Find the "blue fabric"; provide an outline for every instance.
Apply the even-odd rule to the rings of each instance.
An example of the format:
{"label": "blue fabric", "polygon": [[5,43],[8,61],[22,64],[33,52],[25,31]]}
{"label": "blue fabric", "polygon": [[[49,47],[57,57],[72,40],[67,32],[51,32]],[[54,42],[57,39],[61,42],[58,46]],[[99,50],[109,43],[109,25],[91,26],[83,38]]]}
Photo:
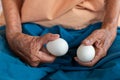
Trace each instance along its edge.
{"label": "blue fabric", "polygon": [[40,36],[49,33],[56,33],[60,34],[60,37],[65,39],[69,44],[69,48],[70,47],[68,52],[65,56],[59,57],[57,57],[55,61],[52,63],[42,64],[35,68],[36,67],[31,67],[23,62],[17,57],[14,54],[10,49],[6,40],[5,35],[5,27],[1,27],[0,30],[0,80],[120,80],[120,28],[118,28],[117,32],[117,36],[114,42],[108,51],[108,55],[104,58],[99,61],[95,66],[91,67],[85,67],[80,65],[76,62],[74,61],[73,57],[76,56],[76,50],[77,48],[80,44],[82,40],[83,40],[95,30],[100,28],[101,27],[101,23],[90,25],[88,27],[81,30],[75,30],[62,28],[61,26],[54,26],[51,28],[45,28],[42,26],[36,24],[30,23],[26,23],[24,24],[23,25],[23,32],[27,34],[35,36]]}

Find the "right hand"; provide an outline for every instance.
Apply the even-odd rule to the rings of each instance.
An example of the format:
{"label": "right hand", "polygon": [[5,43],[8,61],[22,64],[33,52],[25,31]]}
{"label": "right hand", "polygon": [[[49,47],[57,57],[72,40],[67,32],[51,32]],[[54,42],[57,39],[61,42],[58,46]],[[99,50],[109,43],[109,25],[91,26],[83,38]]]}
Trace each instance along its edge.
{"label": "right hand", "polygon": [[16,33],[14,37],[10,39],[8,37],[7,39],[9,44],[11,48],[16,54],[21,59],[32,66],[34,66],[34,67],[39,65],[41,63],[45,63],[52,62],[54,61],[56,57],[50,54],[49,53],[44,47],[43,45],[47,43],[49,41],[50,41],[54,40],[60,37],[59,36],[58,34],[53,34],[49,33],[43,36],[37,37],[39,36],[31,36],[26,34],[20,33]]}

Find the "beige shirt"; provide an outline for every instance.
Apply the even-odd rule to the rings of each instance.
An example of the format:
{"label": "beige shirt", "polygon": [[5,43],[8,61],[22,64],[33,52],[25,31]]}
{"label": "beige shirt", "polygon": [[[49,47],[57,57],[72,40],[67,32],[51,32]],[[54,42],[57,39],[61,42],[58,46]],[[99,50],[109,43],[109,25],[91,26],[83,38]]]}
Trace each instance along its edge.
{"label": "beige shirt", "polygon": [[92,24],[96,22],[102,21],[103,20],[105,11],[104,10],[105,3],[104,1],[106,0],[33,0],[24,0],[24,2],[21,11],[21,16],[22,22],[32,22],[48,27],[50,27],[54,25],[61,25],[66,28],[70,28],[77,29],[85,28],[87,25]]}
{"label": "beige shirt", "polygon": [[25,22],[34,22],[45,26],[50,27],[54,25],[61,25],[65,27],[66,28],[80,29],[86,27],[88,25],[102,20],[104,16],[104,0],[38,0],[32,1],[34,0],[25,0],[25,1],[22,8],[22,21]]}

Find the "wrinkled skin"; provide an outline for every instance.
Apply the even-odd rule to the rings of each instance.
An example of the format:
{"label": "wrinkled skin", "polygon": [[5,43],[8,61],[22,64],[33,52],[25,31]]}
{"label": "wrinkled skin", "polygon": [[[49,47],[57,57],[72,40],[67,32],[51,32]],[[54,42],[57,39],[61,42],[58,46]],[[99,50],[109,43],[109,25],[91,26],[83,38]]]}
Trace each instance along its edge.
{"label": "wrinkled skin", "polygon": [[[45,44],[49,41],[55,40],[55,39],[59,38],[59,35],[57,34],[50,34],[50,33],[40,37],[30,36],[22,33],[18,33],[18,35],[17,33],[15,37],[10,40],[8,40],[10,46],[12,50],[16,53],[18,53],[15,55],[17,55],[24,61],[32,66],[37,66],[41,63],[52,62],[54,61],[56,57],[50,54],[49,53],[43,46]],[[80,62],[78,58],[76,57],[74,57],[75,61],[77,61],[80,65],[87,66],[91,66],[95,65],[98,61],[107,55],[107,52],[114,40],[116,36],[116,31],[114,30],[101,29],[103,28],[96,30],[82,42],[82,44],[89,45],[93,45],[95,49],[96,53],[95,57],[94,58],[91,62],[86,63]]]}
{"label": "wrinkled skin", "polygon": [[16,54],[17,55],[23,60],[27,62],[26,63],[30,64],[32,66],[37,66],[41,63],[46,62],[44,63],[52,62],[54,61],[56,57],[48,53],[46,49],[45,49],[43,45],[47,43],[49,41],[55,40],[55,39],[59,38],[59,35],[57,34],[53,34],[49,33],[43,36],[39,37],[31,36],[21,33],[17,33],[11,40],[8,40],[9,44],[11,48]]}
{"label": "wrinkled skin", "polygon": [[95,56],[93,60],[89,62],[85,62],[85,63],[80,61],[77,57],[74,57],[75,61],[76,61],[81,65],[85,66],[89,66],[90,67],[94,65],[101,59],[107,55],[107,52],[114,40],[116,36],[116,31],[112,30],[103,29],[100,29],[96,30],[82,42],[82,44],[89,45],[93,45],[95,49],[96,53],[95,52]]}
{"label": "wrinkled skin", "polygon": [[[46,62],[50,62],[54,61],[55,57],[55,56],[50,55],[44,48],[43,45],[48,42],[48,41],[53,40],[59,37],[58,35],[50,37],[51,34],[48,34],[44,36],[39,37],[35,37],[23,34],[22,32],[21,17],[20,13],[23,1],[24,0],[2,0],[3,7],[6,23],[7,24],[6,29],[6,36],[8,41],[11,48],[16,54],[17,55],[22,59],[32,66],[36,66],[43,62],[46,63]],[[120,12],[120,0],[105,0],[106,6],[105,4],[106,8],[105,13],[106,11],[106,13],[104,17],[103,24],[101,25],[105,25],[104,28],[102,28],[93,32],[90,36],[83,41],[83,44],[88,45],[94,45],[96,51],[96,55],[94,59],[90,62],[88,63],[84,63],[80,62],[75,56],[75,60],[81,65],[86,66],[92,66],[94,65],[101,59],[106,55],[108,50],[115,38],[116,34],[116,30],[118,19]]]}

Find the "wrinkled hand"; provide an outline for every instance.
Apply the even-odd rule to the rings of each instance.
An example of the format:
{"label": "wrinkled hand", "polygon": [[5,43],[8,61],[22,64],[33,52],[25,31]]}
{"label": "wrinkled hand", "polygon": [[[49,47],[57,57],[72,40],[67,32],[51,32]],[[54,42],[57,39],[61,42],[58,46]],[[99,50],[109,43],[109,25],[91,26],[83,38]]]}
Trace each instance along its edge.
{"label": "wrinkled hand", "polygon": [[89,36],[84,40],[83,41],[82,43],[86,45],[93,45],[94,47],[96,52],[95,55],[94,59],[91,61],[86,63],[79,61],[77,57],[74,57],[75,61],[76,61],[81,65],[85,66],[89,66],[90,67],[94,65],[102,58],[106,56],[107,52],[114,40],[116,36],[116,31],[112,30],[114,31],[110,30],[104,29],[98,29],[100,30],[96,30]]}
{"label": "wrinkled hand", "polygon": [[45,35],[40,37],[30,36],[26,34],[21,33],[17,33],[14,37],[14,38],[10,40],[8,38],[8,42],[11,48],[16,54],[18,56],[24,61],[32,66],[37,66],[41,63],[49,62],[53,62],[55,58],[56,57],[52,55],[47,52],[47,50],[42,46],[45,44],[49,41],[55,40],[55,39],[59,38],[59,35],[57,34],[53,34],[49,33]]}

